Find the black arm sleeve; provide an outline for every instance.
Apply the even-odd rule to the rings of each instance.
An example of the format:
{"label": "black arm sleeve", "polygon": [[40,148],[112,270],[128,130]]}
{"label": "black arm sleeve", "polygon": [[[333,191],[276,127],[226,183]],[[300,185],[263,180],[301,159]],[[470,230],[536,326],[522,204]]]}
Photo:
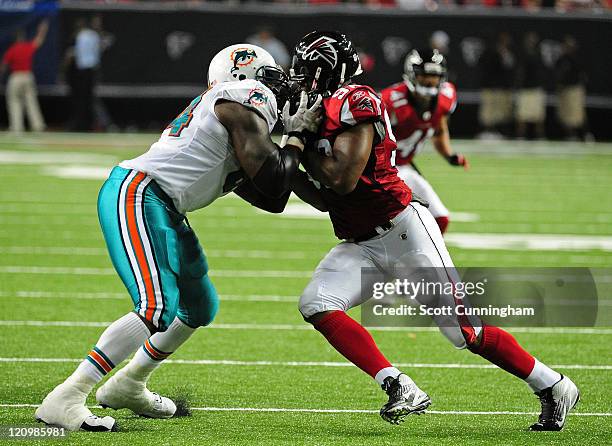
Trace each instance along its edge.
{"label": "black arm sleeve", "polygon": [[266,196],[274,198],[280,198],[291,189],[292,180],[298,170],[300,157],[300,150],[292,146],[281,148],[275,144],[277,149],[270,153],[255,176],[252,178],[252,182],[259,191]]}
{"label": "black arm sleeve", "polygon": [[251,181],[246,181],[234,190],[235,193],[255,207],[271,213],[282,213],[284,210],[290,196],[291,191],[286,192],[278,198],[271,198],[263,194],[255,187]]}

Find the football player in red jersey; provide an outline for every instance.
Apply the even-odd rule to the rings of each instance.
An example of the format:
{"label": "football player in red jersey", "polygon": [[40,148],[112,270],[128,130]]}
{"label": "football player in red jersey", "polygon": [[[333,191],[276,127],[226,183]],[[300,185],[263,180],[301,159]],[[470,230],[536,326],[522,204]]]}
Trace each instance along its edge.
{"label": "football player in red jersey", "polygon": [[437,50],[415,50],[407,55],[404,66],[404,82],[397,83],[381,91],[381,95],[389,115],[393,131],[397,139],[397,149],[395,157],[395,164],[398,168],[399,175],[414,192],[425,199],[429,204],[429,209],[443,234],[446,230],[449,223],[449,212],[432,187],[415,166],[413,159],[422,147],[426,139],[431,138],[435,149],[453,166],[463,166],[466,170],[470,167],[464,155],[452,153],[447,118],[454,110],[457,103],[455,85],[446,81],[446,63],[443,55]]}
{"label": "football player in red jersey", "polygon": [[[371,87],[351,83],[351,79],[361,71],[358,57],[352,44],[342,33],[315,31],[302,38],[295,48],[290,77],[313,96],[323,95],[324,116],[314,143],[308,144],[302,160],[307,171],[319,189],[318,193],[304,194],[305,188],[294,189],[299,196],[321,210],[328,211],[337,237],[344,240],[331,250],[319,264],[300,299],[299,307],[304,319],[313,325],[338,352],[377,381],[389,397],[380,412],[383,419],[396,425],[411,413],[422,413],[430,404],[430,398],[406,375],[392,365],[380,351],[369,332],[359,323],[347,315],[347,311],[369,299],[373,293],[362,293],[362,268],[373,268],[392,278],[397,277],[396,267],[406,265],[437,268],[454,286],[459,278],[433,216],[398,176],[392,160],[396,145],[384,104]],[[436,320],[442,333],[458,348],[466,348],[525,381],[541,400],[542,412],[532,430],[561,430],[568,413],[579,398],[578,389],[570,380],[538,361],[520,346],[510,334],[499,328],[482,323],[478,317],[452,316]],[[451,294],[438,297],[451,306],[457,303],[455,295]],[[302,139],[302,134],[290,135]]]}

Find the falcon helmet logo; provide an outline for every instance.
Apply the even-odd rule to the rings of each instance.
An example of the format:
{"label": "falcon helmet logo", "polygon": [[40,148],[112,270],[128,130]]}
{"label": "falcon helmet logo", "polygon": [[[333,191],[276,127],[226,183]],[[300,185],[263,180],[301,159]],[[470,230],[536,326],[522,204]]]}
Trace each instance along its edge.
{"label": "falcon helmet logo", "polygon": [[332,69],[336,67],[338,60],[338,54],[332,43],[338,43],[335,39],[327,36],[322,36],[311,44],[302,52],[302,59],[314,61],[321,59],[328,63]]}

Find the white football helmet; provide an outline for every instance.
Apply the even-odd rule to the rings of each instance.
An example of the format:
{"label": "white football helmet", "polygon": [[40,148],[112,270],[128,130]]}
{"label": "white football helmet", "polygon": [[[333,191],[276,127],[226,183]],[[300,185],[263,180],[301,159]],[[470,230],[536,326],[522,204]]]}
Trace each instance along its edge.
{"label": "white football helmet", "polygon": [[255,79],[255,75],[258,69],[263,66],[271,66],[276,67],[276,63],[274,59],[267,51],[260,47],[254,45],[243,43],[245,44],[237,44],[226,47],[214,56],[210,63],[208,71],[208,85],[211,86],[217,83],[232,81],[238,81],[246,79]]}

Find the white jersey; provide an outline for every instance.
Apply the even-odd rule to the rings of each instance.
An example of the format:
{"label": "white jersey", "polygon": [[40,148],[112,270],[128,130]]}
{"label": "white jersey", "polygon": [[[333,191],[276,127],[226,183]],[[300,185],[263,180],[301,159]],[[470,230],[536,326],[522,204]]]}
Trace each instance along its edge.
{"label": "white jersey", "polygon": [[230,140],[228,132],[215,115],[214,108],[217,100],[226,100],[239,103],[255,111],[266,120],[271,133],[277,119],[277,104],[273,93],[261,83],[255,80],[248,79],[241,81],[219,83],[194,99],[191,103],[165,130],[158,141],[153,144],[148,152],[136,158],[121,162],[120,167],[141,171],[152,177],[172,199],[178,211],[184,213],[205,207],[219,197],[233,191],[243,179],[243,175]]}

